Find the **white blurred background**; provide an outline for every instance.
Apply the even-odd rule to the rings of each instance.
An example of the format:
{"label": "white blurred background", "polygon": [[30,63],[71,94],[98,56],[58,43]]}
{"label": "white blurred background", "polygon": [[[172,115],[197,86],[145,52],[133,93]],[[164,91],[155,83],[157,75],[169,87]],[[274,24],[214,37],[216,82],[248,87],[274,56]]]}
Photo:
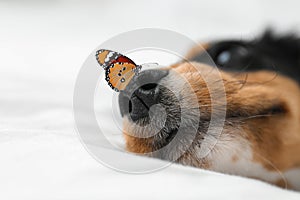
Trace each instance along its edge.
{"label": "white blurred background", "polygon": [[[215,0],[206,1],[192,0],[179,1],[171,0],[163,0],[145,1],[137,0],[128,1],[88,0],[83,1],[75,0],[0,0],[0,78],[1,82],[0,87],[1,94],[0,115],[3,128],[36,128],[42,126],[51,129],[65,129],[72,127],[71,117],[72,95],[76,75],[87,56],[100,44],[111,37],[123,32],[145,27],[169,29],[183,34],[195,40],[204,40],[214,38],[245,38],[254,37],[261,32],[268,26],[274,27],[279,31],[285,32],[291,30],[300,31],[299,1],[279,1],[269,0],[265,1]],[[32,124],[25,122],[23,118],[18,118],[19,114],[26,114],[29,121],[32,114],[40,113],[44,107],[49,110],[49,118],[60,115],[61,109],[57,114],[57,109],[63,107],[67,117],[57,122],[47,121],[47,125],[39,122]],[[35,102],[32,106],[31,102]],[[11,116],[14,120],[10,120]]]}
{"label": "white blurred background", "polygon": [[[173,195],[179,197],[189,194],[201,195],[204,199],[216,194],[213,188],[221,189],[220,196],[224,195],[228,192],[234,192],[230,185],[224,186],[225,182],[210,182],[206,179],[200,190],[195,181],[195,170],[187,177],[181,177],[173,168],[155,175],[141,176],[131,176],[121,175],[101,166],[87,154],[81,145],[75,132],[72,111],[72,97],[76,76],[82,64],[90,53],[100,44],[111,37],[123,32],[141,28],[160,28],[172,30],[185,35],[195,40],[203,40],[219,38],[253,38],[269,26],[273,27],[280,32],[295,31],[300,32],[300,1],[250,0],[246,1],[236,0],[211,0],[207,1],[193,0],[154,0],[148,1],[134,0],[130,1],[94,0],[0,0],[0,158],[0,199],[45,199],[44,193],[51,199],[80,199],[89,197],[97,199],[105,197],[115,197],[134,196],[129,192],[129,188],[139,188],[137,193],[142,195],[148,191],[142,188],[140,182],[147,186],[162,185],[167,188],[154,188],[157,193],[151,193],[155,196],[166,189],[170,191],[176,180],[180,180],[182,186],[189,188],[185,193]],[[258,195],[276,194],[277,199],[283,194],[268,186],[266,191],[259,191]],[[164,180],[156,181],[161,175],[165,176]],[[241,198],[244,193],[237,193],[236,198]],[[116,195],[115,189],[122,193]],[[233,183],[241,183],[239,179]],[[172,177],[175,172],[177,179]]]}

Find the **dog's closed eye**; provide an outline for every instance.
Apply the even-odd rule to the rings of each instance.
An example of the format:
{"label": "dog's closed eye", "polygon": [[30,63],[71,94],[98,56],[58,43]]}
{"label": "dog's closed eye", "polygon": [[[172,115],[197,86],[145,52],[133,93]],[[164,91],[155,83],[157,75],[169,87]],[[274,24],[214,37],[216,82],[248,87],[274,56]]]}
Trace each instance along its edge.
{"label": "dog's closed eye", "polygon": [[226,116],[228,118],[241,118],[250,119],[255,118],[270,117],[282,114],[285,114],[287,111],[285,103],[275,100],[271,100],[269,101],[261,101],[261,103],[257,103],[253,105],[246,105],[232,104],[228,106]]}

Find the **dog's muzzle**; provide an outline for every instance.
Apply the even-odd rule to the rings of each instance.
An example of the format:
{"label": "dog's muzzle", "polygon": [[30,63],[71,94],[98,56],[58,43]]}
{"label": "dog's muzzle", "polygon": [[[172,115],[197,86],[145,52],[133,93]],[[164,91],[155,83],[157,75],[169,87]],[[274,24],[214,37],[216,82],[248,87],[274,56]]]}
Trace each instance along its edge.
{"label": "dog's muzzle", "polygon": [[149,111],[151,106],[158,104],[159,94],[159,81],[163,78],[168,74],[168,70],[147,70],[142,72],[137,76],[134,77],[128,85],[125,90],[121,91],[119,95],[119,101],[120,111],[122,116],[129,115],[133,122],[143,118],[149,117]]}

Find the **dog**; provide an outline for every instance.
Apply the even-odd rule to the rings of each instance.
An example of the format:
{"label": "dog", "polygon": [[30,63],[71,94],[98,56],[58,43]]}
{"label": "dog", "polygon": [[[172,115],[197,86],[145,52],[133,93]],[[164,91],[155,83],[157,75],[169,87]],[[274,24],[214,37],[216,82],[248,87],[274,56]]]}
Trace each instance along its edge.
{"label": "dog", "polygon": [[[126,143],[126,149],[131,152],[176,162],[185,165],[236,175],[257,179],[285,188],[300,190],[300,39],[292,34],[278,35],[269,30],[256,39],[248,40],[223,40],[210,42],[193,48],[187,54],[187,58],[171,66],[157,70],[146,70],[132,80],[124,91],[120,91],[119,102],[121,114],[123,118],[123,133]],[[157,110],[150,108],[156,105],[160,105]],[[171,146],[162,151],[158,151],[166,146]],[[170,145],[176,137],[177,141]]]}

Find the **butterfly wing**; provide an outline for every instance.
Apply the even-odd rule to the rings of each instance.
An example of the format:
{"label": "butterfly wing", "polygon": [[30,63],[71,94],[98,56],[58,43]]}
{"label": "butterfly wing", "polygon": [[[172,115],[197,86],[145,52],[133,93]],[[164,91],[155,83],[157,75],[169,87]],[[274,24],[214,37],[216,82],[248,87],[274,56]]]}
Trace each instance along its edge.
{"label": "butterfly wing", "polygon": [[96,52],[96,58],[99,64],[105,69],[106,73],[106,80],[111,88],[115,90],[116,91],[124,90],[127,85],[133,77],[134,75],[139,73],[141,66],[137,65],[129,58],[117,52],[105,49],[101,49]]}
{"label": "butterfly wing", "polygon": [[107,69],[112,63],[114,61],[119,57],[121,56],[121,54],[117,52],[109,50],[103,49],[101,49],[96,52],[96,59],[102,68]]}
{"label": "butterfly wing", "polygon": [[131,59],[123,55],[120,55],[116,60],[116,62],[123,63],[132,63],[130,64],[136,65]]}
{"label": "butterfly wing", "polygon": [[106,69],[112,64],[119,62],[127,63],[131,63],[135,65],[136,65],[131,59],[117,52],[105,49],[101,49],[96,52],[96,58],[99,64],[105,69]]}
{"label": "butterfly wing", "polygon": [[117,62],[112,64],[111,64],[107,70],[106,71],[106,80],[111,88],[115,90],[116,91],[124,90],[125,88],[136,73],[135,72],[136,65],[132,63],[122,62]]}

